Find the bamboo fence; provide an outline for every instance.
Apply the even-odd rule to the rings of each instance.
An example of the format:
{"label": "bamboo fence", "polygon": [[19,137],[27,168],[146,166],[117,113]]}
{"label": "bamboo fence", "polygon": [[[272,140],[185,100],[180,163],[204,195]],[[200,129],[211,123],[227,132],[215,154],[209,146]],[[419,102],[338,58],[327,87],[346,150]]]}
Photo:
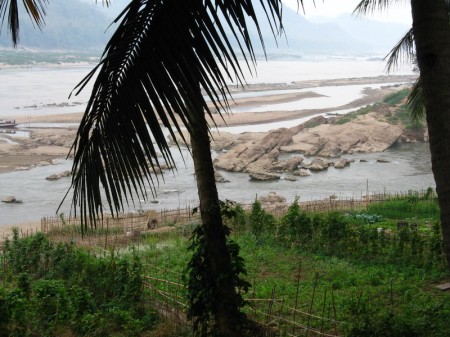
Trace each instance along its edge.
{"label": "bamboo fence", "polygon": [[[315,296],[315,287],[312,292],[311,299],[308,303],[299,304],[296,299],[294,308],[287,305],[284,299],[276,297],[276,292],[273,287],[270,298],[256,298],[255,293],[250,293],[244,296],[247,303],[244,310],[248,317],[265,328],[265,337],[285,336],[296,337],[302,336],[307,337],[340,337],[339,326],[341,322],[337,320],[334,294],[329,295],[325,292],[322,299]],[[187,317],[187,291],[181,280],[181,274],[167,269],[162,269],[154,265],[146,266],[147,275],[143,275],[145,288],[148,292],[149,297],[159,313],[178,326],[191,326],[192,322]],[[297,283],[297,298],[300,285],[300,279]],[[314,312],[313,308],[320,308],[320,312]],[[302,310],[298,308],[307,308]]]}
{"label": "bamboo fence", "polygon": [[[199,221],[199,213],[193,213],[193,207],[188,206],[172,210],[149,210],[144,212],[119,214],[115,216],[106,215],[101,219],[97,219],[97,227],[84,233],[83,238],[83,246],[95,245],[108,246],[116,244],[126,244],[138,240],[142,232],[157,230],[165,226],[182,227]],[[332,211],[347,211],[351,212],[366,209],[370,204],[394,198],[402,198],[413,195],[419,197],[430,196],[428,191],[389,193],[384,192],[368,194],[357,198],[351,197],[342,197],[330,196],[330,198],[299,202],[301,209],[308,213],[324,213]],[[62,214],[61,215],[41,218],[40,228],[20,230],[21,237],[32,235],[39,231],[44,233],[53,239],[64,241],[82,238],[80,218]],[[262,203],[262,207],[279,219],[286,213],[289,205],[285,203]],[[253,204],[240,204],[245,209],[249,210]],[[4,235],[0,240],[3,241],[8,236]],[[433,193],[432,197],[436,197]]]}

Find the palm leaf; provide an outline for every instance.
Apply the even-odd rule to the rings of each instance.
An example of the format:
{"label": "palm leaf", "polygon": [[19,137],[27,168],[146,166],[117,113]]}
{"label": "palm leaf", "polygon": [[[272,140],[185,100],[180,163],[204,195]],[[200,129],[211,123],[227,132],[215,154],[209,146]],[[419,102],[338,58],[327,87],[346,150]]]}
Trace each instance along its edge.
{"label": "palm leaf", "polygon": [[[7,17],[7,25],[11,35],[12,41],[14,46],[16,46],[19,40],[19,9],[18,0],[0,0],[0,11],[1,23],[0,27],[2,27],[4,23],[5,18]],[[48,0],[22,0],[23,5],[25,9],[32,21],[36,24],[39,29],[42,29],[44,22],[44,17],[46,14],[46,7],[48,3]]]}
{"label": "palm leaf", "polygon": [[364,15],[378,11],[382,11],[387,9],[393,4],[398,3],[404,1],[402,0],[362,0],[357,6],[354,11],[353,13],[359,15]]}
{"label": "palm leaf", "polygon": [[400,40],[391,50],[385,58],[387,61],[386,69],[388,73],[389,72],[398,66],[399,62],[406,63],[412,63],[416,58],[415,53],[415,49],[413,29],[411,28]]}
{"label": "palm leaf", "polygon": [[422,89],[421,85],[420,76],[416,81],[412,87],[407,100],[407,104],[411,112],[411,117],[412,121],[417,122],[421,121],[425,115],[425,106],[423,100]]}
{"label": "palm leaf", "polygon": [[[162,153],[162,161],[171,165],[175,165],[161,124],[172,137],[185,126],[192,135],[196,127],[208,127],[202,124],[204,112],[213,117],[203,93],[220,112],[227,111],[227,80],[235,80],[242,84],[244,80],[242,70],[230,39],[238,41],[239,48],[246,56],[246,64],[250,67],[255,61],[252,42],[248,33],[247,20],[255,25],[261,40],[259,23],[251,0],[236,1],[232,0],[132,0],[116,21],[120,24],[104,50],[101,62],[75,89],[77,94],[97,73],[90,99],[83,117],[72,150],[74,154],[72,187],[74,193],[72,203],[75,210],[80,209],[81,217],[95,225],[96,218],[103,214],[102,192],[113,215],[123,209],[122,199],[132,203],[136,197],[147,199],[146,184],[154,188],[158,181],[154,179],[151,168],[161,165],[156,152]],[[281,29],[281,0],[259,0],[275,33],[279,33]],[[226,27],[230,29],[233,36],[225,35]]]}

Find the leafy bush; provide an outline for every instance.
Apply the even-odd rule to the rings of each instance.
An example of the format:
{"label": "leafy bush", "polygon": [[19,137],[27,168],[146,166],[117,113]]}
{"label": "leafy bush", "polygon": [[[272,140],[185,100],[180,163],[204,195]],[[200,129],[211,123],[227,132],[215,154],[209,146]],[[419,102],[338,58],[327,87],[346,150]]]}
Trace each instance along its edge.
{"label": "leafy bush", "polygon": [[305,212],[301,211],[298,201],[298,197],[296,197],[294,201],[290,206],[285,216],[281,220],[279,228],[279,233],[282,238],[286,238],[293,242],[297,242],[304,243],[311,240],[313,231],[311,219],[310,219]]}
{"label": "leafy bush", "polygon": [[323,241],[330,247],[331,251],[335,251],[338,247],[347,237],[349,229],[347,220],[343,214],[336,212],[332,212],[327,215],[323,226],[321,235]]}
{"label": "leafy bush", "polygon": [[31,303],[33,315],[33,330],[42,336],[55,336],[56,327],[62,325],[66,322],[69,322],[72,315],[72,309],[68,292],[63,281],[57,280],[37,280],[33,286],[33,296],[31,299]]}
{"label": "leafy bush", "polygon": [[[145,318],[146,322],[141,320],[146,314],[142,307],[143,295],[142,264],[135,250],[128,256],[121,257],[114,255],[102,257],[93,255],[70,244],[52,244],[42,233],[28,238],[20,239],[15,234],[13,240],[5,244],[3,253],[4,265],[3,278],[11,283],[8,290],[0,289],[0,336],[57,336],[67,333],[73,333],[77,336],[91,335],[96,336],[103,336],[115,334],[119,336],[136,336],[151,320]],[[80,322],[89,322],[92,317],[100,319],[93,325],[80,328]],[[30,261],[24,258],[28,254]]]}
{"label": "leafy bush", "polygon": [[265,233],[271,231],[272,233],[275,226],[275,220],[274,216],[263,209],[261,203],[256,199],[252,206],[248,219],[250,226],[252,232],[255,236],[260,237]]}

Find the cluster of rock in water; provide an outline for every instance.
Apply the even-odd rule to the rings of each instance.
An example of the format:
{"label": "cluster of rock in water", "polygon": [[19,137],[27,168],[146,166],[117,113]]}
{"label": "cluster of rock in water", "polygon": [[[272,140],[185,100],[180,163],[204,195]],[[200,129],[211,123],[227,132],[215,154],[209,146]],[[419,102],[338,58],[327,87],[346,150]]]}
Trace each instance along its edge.
{"label": "cluster of rock in water", "polygon": [[[406,141],[404,128],[400,125],[394,125],[386,121],[386,117],[390,112],[389,107],[380,103],[375,111],[359,116],[350,123],[336,123],[337,118],[316,117],[303,124],[294,127],[276,129],[266,133],[249,132],[238,134],[212,131],[212,148],[217,154],[214,160],[214,165],[217,170],[248,173],[251,180],[260,181],[266,181],[282,179],[295,180],[299,177],[307,176],[316,171],[326,170],[330,167],[341,169],[349,165],[351,161],[341,156],[358,152],[365,153],[382,152],[398,141]],[[189,135],[184,132],[183,137],[177,136],[178,143],[183,143],[184,138],[189,144]],[[279,159],[283,157],[291,156],[287,159]]]}
{"label": "cluster of rock in water", "polygon": [[236,146],[230,150],[218,156],[214,161],[215,168],[233,172],[244,172],[249,174],[250,180],[259,181],[264,181],[277,180],[281,178],[281,174],[289,173],[284,179],[296,181],[296,177],[302,177],[309,176],[311,171],[321,171],[331,167],[338,168],[343,168],[349,165],[351,161],[344,158],[338,158],[332,161],[317,157],[306,163],[304,157],[295,155],[285,160],[279,160],[280,149],[292,142],[292,133],[287,129],[277,129],[256,141],[243,143]]}

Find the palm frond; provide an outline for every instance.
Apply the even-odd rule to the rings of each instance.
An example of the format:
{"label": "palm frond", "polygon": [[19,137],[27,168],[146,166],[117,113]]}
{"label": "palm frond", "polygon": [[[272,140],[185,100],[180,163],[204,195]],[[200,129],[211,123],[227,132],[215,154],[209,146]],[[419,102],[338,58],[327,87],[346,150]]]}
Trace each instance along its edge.
{"label": "palm frond", "polygon": [[419,77],[416,81],[412,87],[407,100],[407,105],[411,112],[411,117],[412,121],[417,122],[421,121],[425,116],[425,106],[423,100],[421,82]]}
{"label": "palm frond", "polygon": [[[255,25],[262,40],[259,25],[251,0],[234,1],[230,0],[132,0],[115,22],[121,22],[105,49],[100,64],[74,89],[79,91],[97,74],[92,93],[82,120],[72,149],[74,155],[72,187],[74,192],[72,203],[75,210],[79,207],[82,218],[95,225],[95,218],[103,214],[102,192],[112,214],[124,209],[122,199],[133,202],[135,193],[140,198],[147,198],[146,183],[154,188],[158,180],[154,180],[150,167],[159,167],[158,150],[162,155],[162,161],[175,165],[161,123],[174,140],[176,132],[185,126],[194,137],[195,127],[206,127],[198,116],[207,112],[212,118],[204,93],[216,110],[227,111],[227,81],[236,78],[241,85],[244,79],[241,67],[229,37],[225,34],[225,27],[230,28],[235,39],[246,56],[247,67],[256,61],[247,27],[247,20]],[[268,19],[272,24],[275,33],[281,31],[281,0],[260,0]]]}
{"label": "palm frond", "polygon": [[393,69],[397,67],[400,62],[405,63],[412,63],[416,58],[415,53],[415,49],[413,29],[411,28],[400,40],[391,50],[385,58],[387,61],[386,69],[389,74]]}
{"label": "palm frond", "polygon": [[[7,26],[10,32],[12,40],[14,46],[16,46],[19,40],[19,11],[18,0],[0,0],[0,13],[1,21],[0,28],[3,27],[4,21],[7,16]],[[36,24],[39,29],[42,29],[44,22],[44,17],[46,14],[46,7],[48,3],[48,0],[22,0],[23,5],[25,9],[32,21]]]}
{"label": "palm frond", "polygon": [[353,12],[354,14],[363,16],[372,13],[379,11],[382,11],[388,9],[392,4],[403,1],[405,0],[362,0],[357,6]]}

